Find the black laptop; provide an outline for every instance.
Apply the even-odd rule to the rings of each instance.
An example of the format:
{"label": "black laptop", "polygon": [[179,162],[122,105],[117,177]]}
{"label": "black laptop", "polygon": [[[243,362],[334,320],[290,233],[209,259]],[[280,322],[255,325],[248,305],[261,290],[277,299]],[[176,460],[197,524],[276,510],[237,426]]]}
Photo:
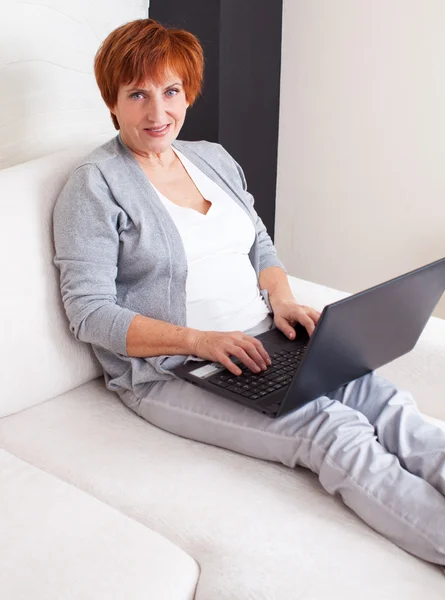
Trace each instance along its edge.
{"label": "black laptop", "polygon": [[272,365],[265,371],[255,374],[241,364],[237,363],[243,372],[240,376],[235,376],[218,363],[206,361],[191,361],[173,371],[178,377],[236,402],[243,404],[274,418],[284,415],[310,401],[370,372],[410,351],[414,346],[445,289],[445,258],[432,263],[371,288],[326,306],[310,339],[304,327],[298,326],[296,339],[291,341],[276,328],[257,336],[272,358]]}

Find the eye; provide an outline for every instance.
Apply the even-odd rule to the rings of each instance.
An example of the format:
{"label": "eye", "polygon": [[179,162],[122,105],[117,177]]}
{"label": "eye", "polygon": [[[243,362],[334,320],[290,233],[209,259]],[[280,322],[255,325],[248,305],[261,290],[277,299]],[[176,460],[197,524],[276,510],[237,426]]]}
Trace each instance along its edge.
{"label": "eye", "polygon": [[143,95],[141,92],[135,92],[129,95],[131,96],[128,96],[132,99],[139,99],[144,96]]}
{"label": "eye", "polygon": [[173,97],[177,95],[179,92],[180,91],[176,88],[172,88],[166,91],[166,95],[169,97]]}

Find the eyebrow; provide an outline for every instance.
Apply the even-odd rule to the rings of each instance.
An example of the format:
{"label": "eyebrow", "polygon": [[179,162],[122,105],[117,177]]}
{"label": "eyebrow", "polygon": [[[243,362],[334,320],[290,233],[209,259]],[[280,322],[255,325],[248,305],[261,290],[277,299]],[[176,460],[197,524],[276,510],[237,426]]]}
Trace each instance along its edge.
{"label": "eyebrow", "polygon": [[[146,92],[147,90],[143,88],[127,88],[127,91],[130,92]],[[182,84],[179,82],[174,82],[176,83],[172,83],[164,87],[166,88],[163,89],[167,89],[175,86],[179,86],[182,87]]]}

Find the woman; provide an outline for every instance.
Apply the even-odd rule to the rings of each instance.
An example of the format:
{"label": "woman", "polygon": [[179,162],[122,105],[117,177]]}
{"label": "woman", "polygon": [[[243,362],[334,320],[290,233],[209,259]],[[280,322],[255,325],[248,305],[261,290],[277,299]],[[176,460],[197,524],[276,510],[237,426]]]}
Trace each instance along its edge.
{"label": "woman", "polygon": [[320,313],[295,301],[269,236],[254,209],[241,168],[219,144],[177,141],[187,110],[200,91],[204,57],[197,38],[182,30],[168,30],[150,19],[125,24],[109,35],[95,58],[95,77],[119,135],[93,152],[74,171],[58,199],[54,214],[56,263],[61,272],[61,292],[73,335],[90,344],[102,365],[108,389],[116,391],[124,403],[149,422],[176,434],[291,466],[302,465],[317,473],[326,491],[340,496],[366,522],[404,549],[428,561],[445,565],[445,432],[424,422],[410,395],[374,375],[366,376],[276,421],[179,380],[170,371],[190,356],[220,362],[236,376],[241,372],[230,357],[236,357],[254,373],[266,369],[271,360],[262,344],[251,336],[275,326],[292,339],[298,322],[312,334]]}

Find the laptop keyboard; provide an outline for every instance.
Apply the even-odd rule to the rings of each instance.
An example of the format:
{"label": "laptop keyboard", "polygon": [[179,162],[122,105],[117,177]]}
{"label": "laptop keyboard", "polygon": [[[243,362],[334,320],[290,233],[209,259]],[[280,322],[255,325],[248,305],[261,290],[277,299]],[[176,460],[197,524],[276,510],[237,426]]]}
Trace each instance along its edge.
{"label": "laptop keyboard", "polygon": [[241,395],[253,401],[257,401],[269,394],[289,385],[306,349],[306,346],[301,346],[291,350],[281,350],[271,355],[272,365],[267,368],[267,370],[256,374],[243,365],[239,365],[242,370],[242,374],[237,377],[228,371],[225,371],[211,379],[211,383],[220,387]]}

